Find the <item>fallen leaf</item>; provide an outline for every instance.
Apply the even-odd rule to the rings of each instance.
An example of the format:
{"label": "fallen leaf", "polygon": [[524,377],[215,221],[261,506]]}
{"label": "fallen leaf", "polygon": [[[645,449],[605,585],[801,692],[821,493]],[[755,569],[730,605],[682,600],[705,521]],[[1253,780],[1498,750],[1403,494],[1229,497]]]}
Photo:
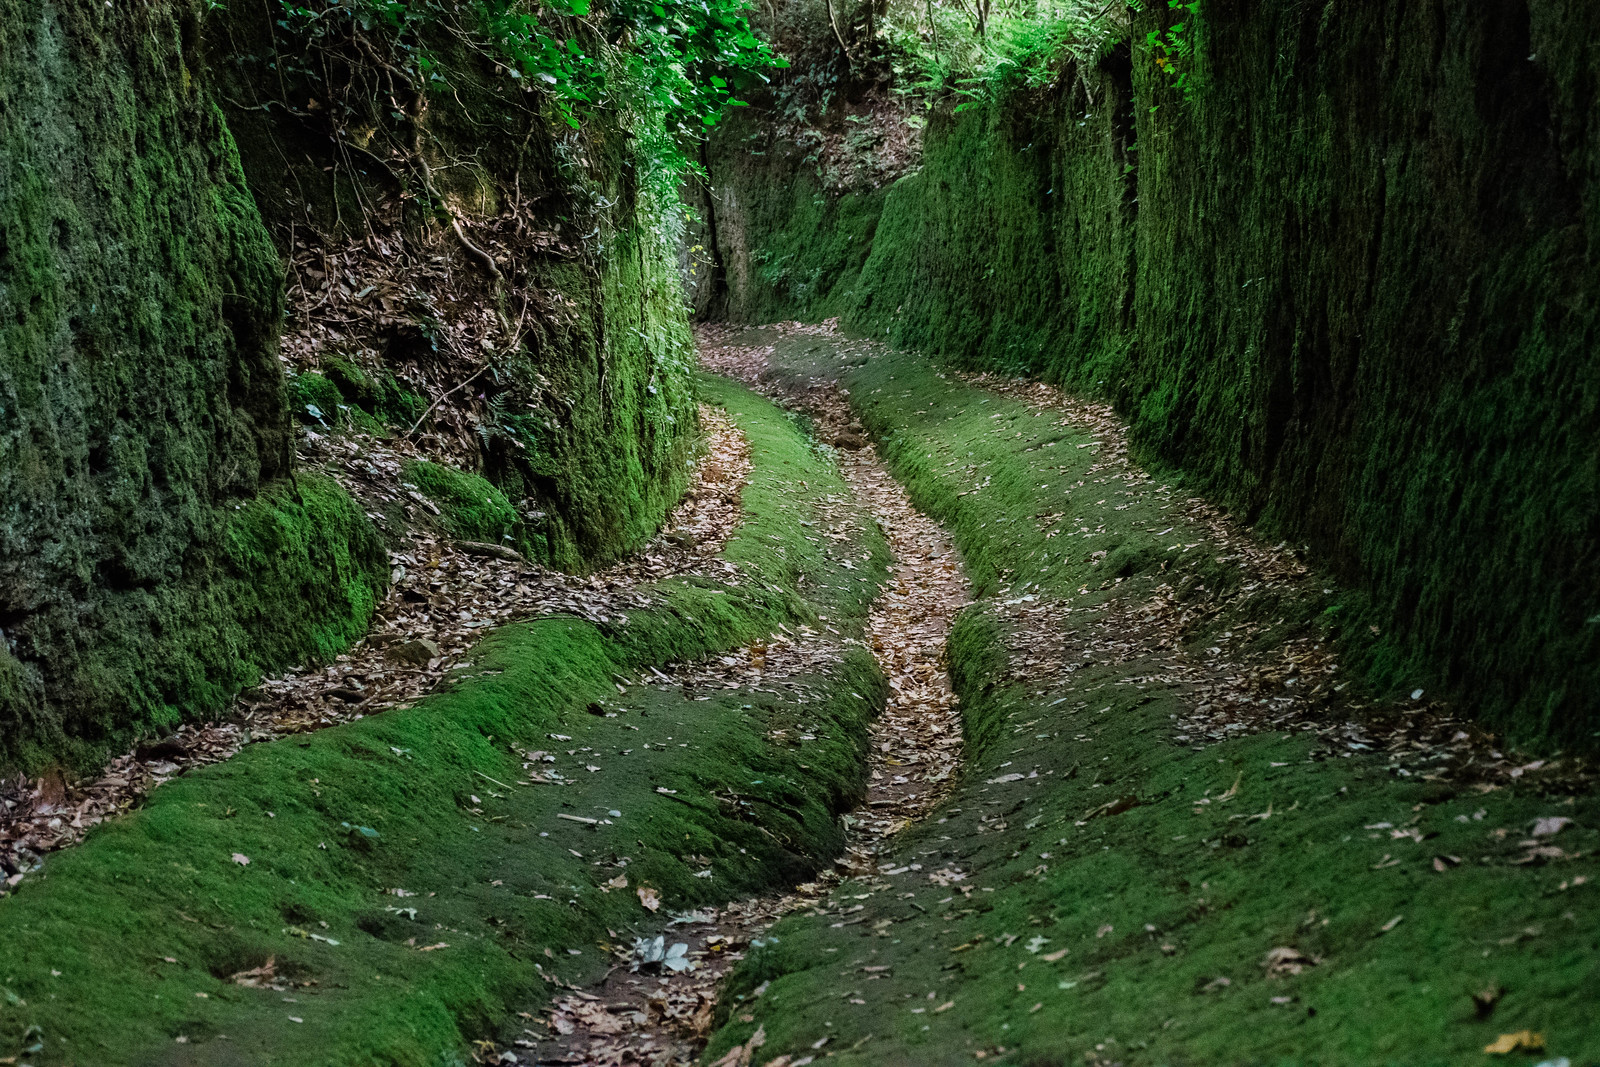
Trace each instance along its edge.
{"label": "fallen leaf", "polygon": [[1516,1051],[1541,1051],[1546,1047],[1543,1034],[1527,1030],[1514,1033],[1501,1035],[1497,1040],[1484,1047],[1484,1052],[1492,1054],[1506,1054]]}
{"label": "fallen leaf", "polygon": [[270,988],[277,979],[275,968],[275,956],[269,956],[264,964],[254,969],[237,972],[231,975],[228,980],[230,983],[250,988]]}
{"label": "fallen leaf", "polygon": [[1571,818],[1563,816],[1554,816],[1552,817],[1544,817],[1537,819],[1532,833],[1533,837],[1553,836],[1558,833],[1566,826],[1574,822]]}
{"label": "fallen leaf", "polygon": [[766,1039],[763,1025],[753,1034],[745,1044],[732,1048],[720,1059],[715,1062],[711,1067],[750,1067],[755,1050],[763,1046]]}
{"label": "fallen leaf", "polygon": [[641,886],[637,890],[637,895],[641,905],[653,913],[661,907],[661,902],[658,892],[653,888]]}
{"label": "fallen leaf", "polygon": [[1380,927],[1380,932],[1386,933],[1392,930],[1403,921],[1403,916],[1396,916]]}
{"label": "fallen leaf", "polygon": [[233,862],[242,866],[249,865],[251,861],[249,857],[241,853],[235,852],[231,858]]}

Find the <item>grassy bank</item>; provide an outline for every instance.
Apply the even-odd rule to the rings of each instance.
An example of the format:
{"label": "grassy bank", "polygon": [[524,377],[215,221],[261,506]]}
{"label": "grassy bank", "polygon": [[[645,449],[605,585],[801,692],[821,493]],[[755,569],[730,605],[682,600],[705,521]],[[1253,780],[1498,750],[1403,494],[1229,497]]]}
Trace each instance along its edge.
{"label": "grassy bank", "polygon": [[[869,656],[852,645],[826,674],[796,679],[815,741],[799,749],[768,745],[765,731],[799,711],[770,692],[726,690],[698,694],[622,683],[653,663],[696,658],[761,637],[777,627],[828,626],[851,636],[885,574],[886,548],[871,521],[859,515],[848,540],[826,549],[803,536],[823,497],[847,495],[834,469],[780,413],[742,390],[707,382],[708,400],[725,405],[750,439],[755,467],[742,499],[747,521],[724,552],[744,573],[735,583],[674,579],[649,588],[652,606],[601,629],[569,617],[506,626],[485,640],[455,685],[411,708],[258,747],[162,787],[139,813],[96,830],[82,847],[53,857],[0,906],[0,1053],[43,1064],[430,1064],[466,1062],[466,1041],[487,1036],[544,997],[541,973],[590,980],[609,962],[604,947],[650,919],[637,890],[654,889],[667,913],[746,893],[811,872],[839,845],[835,815],[859,796],[866,725],[882,702],[882,680]],[[228,979],[270,962],[281,988],[250,988]],[[564,784],[527,784],[530,774],[558,775]]]}
{"label": "grassy bank", "polygon": [[[1199,745],[1176,742],[1173,718],[1193,707],[1181,688],[1160,682],[1168,654],[1088,651],[1069,674],[1036,671],[1038,650],[1004,601],[1069,607],[1090,636],[1096,614],[1147,603],[1164,583],[1185,596],[1225,586],[1231,564],[1203,529],[1192,528],[1151,489],[1113,482],[1093,437],[954,379],[912,356],[867,362],[847,378],[853,401],[916,503],[951,528],[984,601],[962,618],[949,647],[969,743],[967,777],[944,811],[904,836],[883,875],[844,883],[825,914],[788,919],[734,977],[731,1019],[710,1045],[710,1058],[764,1029],[763,1057],[830,1051],[838,1064],[1020,1063],[1474,1063],[1502,1032],[1542,1032],[1551,1055],[1586,1064],[1600,1057],[1596,846],[1600,846],[1600,802],[1548,793],[1532,771],[1509,788],[1479,789],[1396,769],[1403,757],[1340,744],[1334,752],[1311,731],[1265,731]],[[1189,632],[1191,653],[1245,625],[1260,625],[1262,643],[1320,634],[1326,601],[1219,597],[1220,612]],[[1557,815],[1575,821],[1543,842],[1570,856],[1526,863],[1534,820]],[[834,353],[808,338],[779,347],[778,359],[804,367]],[[1495,990],[1481,1011],[1471,996]]]}

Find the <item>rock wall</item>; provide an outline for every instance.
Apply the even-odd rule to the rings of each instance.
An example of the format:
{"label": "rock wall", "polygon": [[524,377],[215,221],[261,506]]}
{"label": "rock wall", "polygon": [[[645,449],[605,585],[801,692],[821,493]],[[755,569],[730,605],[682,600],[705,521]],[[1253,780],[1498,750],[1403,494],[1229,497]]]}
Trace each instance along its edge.
{"label": "rock wall", "polygon": [[[1299,542],[1352,589],[1338,610],[1348,655],[1381,687],[1451,693],[1484,721],[1522,738],[1593,746],[1600,735],[1600,364],[1596,360],[1600,167],[1600,9],[1578,2],[1294,5],[1212,0],[1194,27],[1193,90],[1181,93],[1143,47],[1114,49],[1091,69],[1067,68],[1047,90],[1003,92],[985,107],[937,111],[927,133],[924,167],[887,192],[818,206],[794,153],[753,154],[730,136],[712,154],[719,249],[732,313],[764,318],[842,313],[848,324],[979,367],[1033,374],[1112,398],[1131,421],[1140,446],[1267,531]],[[807,249],[823,290],[796,291],[754,269],[776,250]],[[837,218],[870,235],[870,255],[833,253]],[[1169,14],[1147,4],[1130,37],[1138,43]]]}
{"label": "rock wall", "polygon": [[360,631],[385,576],[381,547],[365,518],[344,493],[319,480],[290,483],[291,441],[275,344],[282,309],[279,263],[243,182],[234,145],[207,87],[198,46],[201,4],[175,0],[109,5],[88,0],[0,1],[0,632],[0,765],[36,765],[53,759],[90,763],[108,745],[220,704],[261,670],[335,648]]}
{"label": "rock wall", "polygon": [[452,396],[407,436],[425,451],[489,478],[515,505],[523,519],[517,543],[542,562],[580,572],[616,558],[652,535],[681,490],[697,423],[691,378],[694,356],[676,264],[680,218],[670,181],[663,197],[651,184],[648,139],[665,136],[649,115],[598,109],[573,129],[545,96],[455,25],[425,23],[412,47],[428,53],[444,88],[422,91],[408,52],[383,33],[349,28],[304,64],[267,21],[268,9],[245,4],[214,13],[206,30],[248,181],[280,251],[291,263],[289,325],[284,348],[292,370],[312,376],[349,363],[429,399]]}
{"label": "rock wall", "polygon": [[[408,436],[408,449],[487,474],[518,510],[510,537],[529,555],[576,571],[593,567],[649,537],[681,488],[695,431],[691,346],[674,260],[677,230],[642,174],[638,116],[606,115],[575,130],[482,47],[443,29],[387,59],[371,47],[383,31],[353,7],[295,14],[274,4],[208,4],[193,0],[108,5],[91,0],[0,0],[0,663],[0,767],[95,763],[109,748],[219,708],[263,672],[331,656],[362,632],[388,577],[382,541],[367,512],[331,477],[295,467],[296,421]],[[316,16],[300,56],[285,20]]]}

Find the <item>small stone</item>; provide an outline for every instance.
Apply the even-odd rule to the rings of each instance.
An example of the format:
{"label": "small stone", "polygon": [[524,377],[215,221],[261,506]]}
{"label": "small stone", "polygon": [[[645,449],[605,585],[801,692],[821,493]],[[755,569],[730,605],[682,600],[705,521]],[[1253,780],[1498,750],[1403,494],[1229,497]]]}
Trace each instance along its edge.
{"label": "small stone", "polygon": [[407,641],[388,650],[389,659],[417,666],[426,666],[429,661],[440,656],[439,646],[434,642],[425,638]]}

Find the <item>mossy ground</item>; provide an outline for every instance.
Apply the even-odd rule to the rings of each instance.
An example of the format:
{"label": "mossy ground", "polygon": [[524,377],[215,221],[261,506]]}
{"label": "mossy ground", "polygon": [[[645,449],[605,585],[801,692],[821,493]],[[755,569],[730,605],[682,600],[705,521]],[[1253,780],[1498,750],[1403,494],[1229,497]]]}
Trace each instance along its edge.
{"label": "mossy ground", "polygon": [[[845,635],[856,634],[887,568],[887,546],[864,513],[850,541],[824,549],[803,536],[821,498],[848,494],[835,469],[782,414],[739,388],[707,382],[707,399],[726,406],[750,440],[755,467],[742,499],[747,520],[724,552],[749,578],[732,586],[706,580],[670,580],[647,588],[654,605],[602,630],[576,619],[551,618],[510,626],[489,637],[447,690],[414,706],[318,733],[259,746],[160,788],[142,811],[95,830],[83,846],[53,857],[0,906],[0,1054],[43,1042],[32,1063],[427,1064],[465,1062],[466,1039],[492,1036],[513,1010],[537,1007],[546,990],[536,967],[578,981],[598,976],[610,960],[604,948],[650,920],[634,890],[651,886],[673,912],[808,876],[840,846],[837,814],[860,797],[867,724],[883,702],[883,679],[866,651],[848,647],[836,669],[796,679],[796,697],[723,689],[702,700],[678,691],[615,684],[651,663],[697,658],[823,615]],[[516,747],[550,751],[569,786],[527,785]],[[241,988],[225,978],[267,960],[300,985],[286,992]],[[802,715],[817,739],[801,749],[768,744],[765,731]],[[630,888],[607,893],[601,884],[622,873]],[[561,813],[601,820],[594,826],[556,817]]]}
{"label": "mossy ground", "polygon": [[[862,912],[786,919],[735,974],[728,995],[752,1021],[733,1020],[711,1042],[708,1059],[765,1028],[764,1056],[803,1055],[820,1040],[838,1063],[884,1065],[992,1062],[1023,1064],[1343,1063],[1450,1064],[1477,1062],[1496,1035],[1529,1027],[1575,1064],[1600,1062],[1600,908],[1595,907],[1600,801],[1542,795],[1536,785],[1489,792],[1396,777],[1377,755],[1311,759],[1312,735],[1268,732],[1194,749],[1170,740],[1182,693],[1147,681],[1164,657],[1082,666],[1066,678],[1026,685],[1003,680],[1005,663],[1028,654],[992,607],[981,603],[961,618],[949,648],[968,741],[966,778],[945,809],[903,838],[890,860],[921,869],[842,885],[833,900]],[[951,528],[980,595],[1023,590],[1090,609],[1105,596],[1140,597],[1156,579],[1146,572],[1099,593],[1103,570],[1030,519],[1062,508],[1061,486],[1092,478],[1087,437],[1057,428],[1020,405],[951,379],[918,357],[869,361],[845,379],[859,412],[918,505]],[[1165,553],[1144,503],[1119,511],[1115,501],[1076,508],[1106,528],[1092,548]],[[1535,818],[1554,814],[1576,819],[1557,842],[1586,858],[1542,867],[1512,865]],[[1321,960],[1297,977],[1268,977],[1262,960],[1279,945]],[[778,360],[805,367],[833,352],[810,339],[779,346]],[[1506,994],[1488,1021],[1477,1018],[1470,994],[1502,986]],[[1173,562],[1178,573],[1214,566],[1203,545]],[[1377,823],[1417,827],[1428,842],[1394,841]],[[1128,795],[1140,803],[1117,815],[1089,817],[1095,808]],[[928,876],[953,865],[967,878],[939,887]],[[1440,874],[1430,861],[1441,853],[1462,861]],[[1039,777],[990,784],[1016,771]]]}

